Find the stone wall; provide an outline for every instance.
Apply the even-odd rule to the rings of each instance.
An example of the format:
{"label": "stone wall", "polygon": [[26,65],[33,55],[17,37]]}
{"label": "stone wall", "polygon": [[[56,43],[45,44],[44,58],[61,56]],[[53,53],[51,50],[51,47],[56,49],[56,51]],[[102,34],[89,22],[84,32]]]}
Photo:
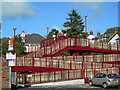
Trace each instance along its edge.
{"label": "stone wall", "polygon": [[0,58],[0,90],[2,89],[2,58]]}
{"label": "stone wall", "polygon": [[9,72],[8,61],[6,61],[6,59],[2,57],[2,87],[3,89],[8,88],[9,88]]}

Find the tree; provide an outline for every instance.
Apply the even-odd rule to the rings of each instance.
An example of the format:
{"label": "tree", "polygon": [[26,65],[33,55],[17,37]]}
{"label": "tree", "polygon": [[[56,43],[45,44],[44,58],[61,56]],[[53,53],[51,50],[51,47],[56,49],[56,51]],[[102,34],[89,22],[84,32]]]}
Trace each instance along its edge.
{"label": "tree", "polygon": [[8,39],[4,39],[3,41],[2,39],[2,54],[5,58],[6,53],[8,50]]}
{"label": "tree", "polygon": [[[15,40],[15,51],[17,56],[20,55],[24,55],[25,53],[24,54],[25,48],[25,47],[21,45],[21,41],[22,39],[17,37],[16,35]],[[3,39],[2,42],[2,54],[5,58],[6,52],[8,52],[8,41],[9,37],[8,39]],[[14,47],[14,46],[13,45],[13,47]],[[13,54],[13,51],[12,52]]]}
{"label": "tree", "polygon": [[57,36],[59,32],[58,30],[54,29],[52,29],[50,33],[49,31],[48,38],[52,38],[54,34],[56,36]]}
{"label": "tree", "polygon": [[103,34],[114,33],[115,29],[117,29],[120,36],[120,27],[113,27],[115,28],[111,28],[107,29],[105,33]]}
{"label": "tree", "polygon": [[85,35],[85,33],[83,33],[84,29],[84,27],[83,23],[84,23],[82,18],[81,15],[80,15],[76,12],[77,11],[73,9],[71,12],[71,13],[68,14],[69,17],[65,19],[68,21],[64,22],[64,25],[63,25],[66,29],[67,30],[62,30],[63,33],[67,35],[65,36],[69,36],[67,37],[72,36],[84,37]]}

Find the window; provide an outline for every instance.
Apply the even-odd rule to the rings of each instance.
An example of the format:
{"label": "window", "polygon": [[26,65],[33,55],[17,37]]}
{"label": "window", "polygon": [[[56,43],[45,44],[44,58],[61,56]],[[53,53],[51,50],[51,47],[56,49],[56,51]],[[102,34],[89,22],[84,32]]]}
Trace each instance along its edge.
{"label": "window", "polygon": [[105,78],[106,76],[106,74],[100,73],[98,74],[96,74],[94,78]]}
{"label": "window", "polygon": [[105,78],[106,76],[106,74],[102,74],[102,78]]}
{"label": "window", "polygon": [[119,77],[115,74],[108,74],[108,78],[117,78]]}
{"label": "window", "polygon": [[99,73],[100,74],[96,74],[94,78],[101,78],[101,74]]}

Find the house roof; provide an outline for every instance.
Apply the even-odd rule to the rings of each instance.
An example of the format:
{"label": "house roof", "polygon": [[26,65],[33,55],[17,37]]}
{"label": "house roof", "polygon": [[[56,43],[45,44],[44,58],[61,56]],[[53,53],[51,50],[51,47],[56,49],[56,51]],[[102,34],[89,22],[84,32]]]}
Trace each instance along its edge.
{"label": "house roof", "polygon": [[26,38],[26,43],[32,43],[39,44],[42,40],[46,39],[45,38],[38,34],[32,34]]}
{"label": "house roof", "polygon": [[119,37],[115,40],[120,40],[120,35]]}
{"label": "house roof", "polygon": [[30,34],[26,34],[25,37],[31,36],[30,35]]}
{"label": "house roof", "polygon": [[94,38],[94,40],[105,38],[108,40],[106,41],[109,41],[117,34],[119,33],[109,33],[107,34],[103,34]]}
{"label": "house roof", "polygon": [[64,36],[64,34],[60,33],[58,33],[58,36]]}

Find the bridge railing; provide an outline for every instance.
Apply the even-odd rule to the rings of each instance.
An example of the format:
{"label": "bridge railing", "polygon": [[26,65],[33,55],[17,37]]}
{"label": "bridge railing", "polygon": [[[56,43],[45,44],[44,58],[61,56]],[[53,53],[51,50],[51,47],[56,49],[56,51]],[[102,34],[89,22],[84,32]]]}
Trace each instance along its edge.
{"label": "bridge railing", "polygon": [[60,51],[61,50],[65,49],[67,47],[80,47],[78,46],[83,47],[87,47],[99,49],[109,50],[120,51],[120,46],[117,44],[109,44],[106,42],[100,41],[100,42],[87,39],[81,39],[78,37],[58,37],[54,38],[43,40],[41,44],[40,43],[40,47],[37,47],[29,50],[33,51],[34,51],[34,52],[25,56],[26,57],[41,57],[45,55],[52,55]]}
{"label": "bridge railing", "polygon": [[88,39],[81,39],[78,37],[67,37],[69,38],[64,38],[60,40],[56,41],[58,40],[54,40],[57,42],[53,42],[55,43],[48,46],[49,45],[44,46],[46,45],[40,47],[43,48],[44,48],[44,55],[46,55],[50,54],[50,55],[55,53],[67,47],[75,47],[79,46],[83,47],[87,47],[99,49],[111,50],[120,51],[120,46],[117,44],[109,44],[106,42],[101,41],[101,42],[96,41],[92,41]]}
{"label": "bridge railing", "polygon": [[[94,69],[87,69],[71,70],[60,71],[50,72],[33,72],[29,73],[25,74],[27,73],[17,74],[18,82],[18,84],[24,84],[22,85],[26,84],[24,82],[25,79],[23,78],[27,77],[26,83],[27,82],[29,84],[43,83],[50,82],[62,81],[69,80],[81,79],[84,78],[86,83],[87,82],[89,81],[87,80],[96,74],[99,73],[114,73],[119,74],[119,68],[117,67],[113,67],[109,68],[105,68],[97,69],[98,68]],[[30,78],[26,76],[31,75],[32,75],[31,80],[30,79]]]}
{"label": "bridge railing", "polygon": [[[91,55],[85,56],[87,55],[81,56],[66,56],[62,57],[64,56],[54,57],[47,57],[43,58],[39,57],[26,57],[22,58],[24,57],[16,58],[19,60],[16,60],[16,66],[26,66],[41,67],[57,68],[66,69],[82,69],[80,68],[84,69],[89,68],[87,69],[98,68],[113,67],[113,66],[115,67],[120,66],[120,65],[118,62],[117,62],[114,66],[112,62],[111,64],[109,63],[104,63],[107,62],[120,61],[120,55],[112,54],[110,55]],[[118,64],[117,66],[118,63],[119,64],[119,66]]]}

